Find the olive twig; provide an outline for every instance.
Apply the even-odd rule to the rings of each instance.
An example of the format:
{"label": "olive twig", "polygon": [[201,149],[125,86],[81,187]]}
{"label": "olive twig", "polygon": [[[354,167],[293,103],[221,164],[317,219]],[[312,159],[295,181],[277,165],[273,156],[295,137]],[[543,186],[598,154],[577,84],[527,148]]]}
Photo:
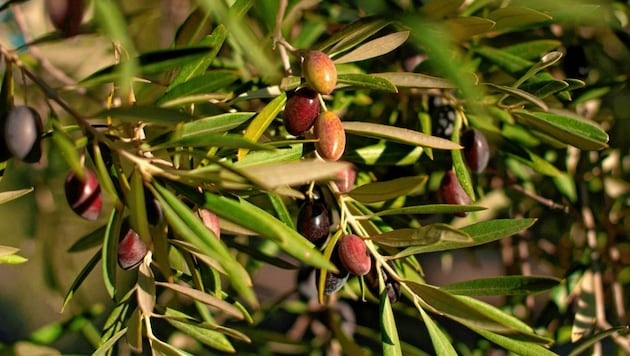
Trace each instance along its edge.
{"label": "olive twig", "polygon": [[287,6],[288,6],[288,0],[281,0],[278,7],[278,11],[276,15],[274,32],[273,47],[275,48],[277,43],[281,45],[278,48],[281,59],[283,64],[284,70],[286,75],[291,75],[292,71],[289,58],[287,52],[287,48],[292,52],[296,50],[290,45],[286,41],[283,37],[281,32],[282,28],[282,24]]}

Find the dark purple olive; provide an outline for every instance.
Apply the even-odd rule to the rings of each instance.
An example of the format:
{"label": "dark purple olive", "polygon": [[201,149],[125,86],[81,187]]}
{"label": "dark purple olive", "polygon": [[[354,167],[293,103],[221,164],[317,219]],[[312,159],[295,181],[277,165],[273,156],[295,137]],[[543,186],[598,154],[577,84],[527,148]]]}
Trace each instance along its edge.
{"label": "dark purple olive", "polygon": [[40,115],[33,108],[24,105],[14,107],[8,114],[4,126],[4,139],[9,152],[15,157],[25,162],[32,163],[38,162],[42,154],[41,144],[42,122]]}
{"label": "dark purple olive", "polygon": [[153,195],[151,191],[145,186],[144,189],[144,196],[147,219],[148,223],[152,225],[158,225],[163,218],[163,211],[161,206],[157,199]]}
{"label": "dark purple olive", "polygon": [[300,210],[297,221],[297,231],[318,247],[321,247],[327,239],[329,233],[330,223],[329,212],[323,202],[319,201],[310,201],[303,205]]}
{"label": "dark purple olive", "polygon": [[127,270],[135,267],[139,265],[147,253],[148,249],[147,245],[133,229],[129,228],[127,224],[123,222],[123,229],[122,227],[118,247],[118,264],[122,269]]}
{"label": "dark purple olive", "polygon": [[[447,204],[467,205],[471,205],[471,200],[464,190],[455,173],[452,169],[451,171],[446,172],[441,182],[438,193],[440,201]],[[465,212],[459,212],[455,215],[463,217],[468,214]]]}
{"label": "dark purple olive", "polygon": [[318,94],[313,90],[307,87],[304,87],[297,90],[288,100],[286,104],[283,116],[284,125],[288,132],[295,136],[301,136],[312,127],[319,113],[320,107],[320,103],[318,99]]}
{"label": "dark purple olive", "polygon": [[444,138],[450,138],[453,132],[453,128],[455,119],[455,111],[452,105],[444,101],[443,97],[433,96],[428,99],[428,113],[431,118],[432,124],[432,135]]}
{"label": "dark purple olive", "polygon": [[98,179],[92,170],[85,168],[85,176],[83,180],[73,171],[69,172],[66,178],[65,185],[65,194],[67,202],[75,213],[84,218],[91,221],[96,221],[99,217],[102,205],[102,199],[100,185]]}
{"label": "dark purple olive", "polygon": [[490,156],[489,145],[485,136],[478,129],[469,129],[463,133],[460,140],[463,150],[465,161],[468,167],[475,173],[480,173],[484,171],[487,166]]}
{"label": "dark purple olive", "polygon": [[54,27],[62,33],[64,37],[71,37],[77,35],[83,18],[84,8],[83,0],[45,0],[45,7],[49,17]]}
{"label": "dark purple olive", "polygon": [[350,234],[341,236],[337,244],[339,257],[342,264],[350,273],[361,276],[365,275],[370,271],[372,263],[371,255],[369,253],[366,245],[363,239],[356,235]]}
{"label": "dark purple olive", "polygon": [[[335,293],[341,289],[345,284],[349,277],[349,271],[345,269],[339,258],[337,246],[336,245],[332,252],[331,259],[330,261],[336,266],[340,273],[333,273],[329,271],[326,273],[326,277],[324,291],[324,295],[330,295]],[[318,268],[316,271],[316,282],[320,281],[320,274]]]}
{"label": "dark purple olive", "polygon": [[[381,266],[380,270],[385,286],[386,291],[389,299],[391,303],[395,303],[399,300],[401,295],[401,291],[399,282],[393,279],[385,269]],[[379,294],[379,283],[377,271],[376,266],[372,259],[372,267],[367,275],[364,276],[364,281],[365,281],[369,291],[376,297],[378,298]]]}
{"label": "dark purple olive", "polygon": [[197,212],[206,227],[211,231],[212,231],[217,238],[220,239],[220,226],[219,219],[216,214],[205,208],[200,208]]}

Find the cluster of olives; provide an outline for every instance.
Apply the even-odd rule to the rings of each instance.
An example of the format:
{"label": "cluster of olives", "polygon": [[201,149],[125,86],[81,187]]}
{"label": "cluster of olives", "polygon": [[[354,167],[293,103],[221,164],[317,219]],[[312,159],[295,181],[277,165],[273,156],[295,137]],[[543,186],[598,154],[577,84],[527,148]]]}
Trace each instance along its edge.
{"label": "cluster of olives", "polygon": [[318,153],[322,158],[335,161],[341,158],[345,149],[346,140],[344,128],[338,115],[331,111],[320,112],[320,103],[319,96],[332,93],[336,85],[337,77],[336,67],[330,58],[325,53],[318,51],[308,51],[305,55],[302,62],[302,73],[308,86],[298,88],[287,101],[283,116],[283,120],[285,127],[290,134],[297,136],[303,135],[312,128],[314,135],[318,140],[315,146]]}
{"label": "cluster of olives", "polygon": [[[469,128],[462,133],[460,137],[460,143],[463,147],[464,161],[469,169],[474,173],[480,173],[484,171],[488,164],[490,156],[489,144],[486,138],[481,131],[473,128]],[[441,97],[429,97],[428,106],[428,112],[431,117],[433,125],[433,134],[440,137],[446,138],[450,138],[453,133],[454,123],[456,115],[455,110],[451,104],[447,102]],[[467,205],[471,204],[471,199],[465,192],[454,171],[450,170],[446,172],[441,181],[438,193],[438,198],[443,202],[449,204]],[[455,213],[459,216],[467,216],[466,212]]]}
{"label": "cluster of olives", "polygon": [[29,106],[25,105],[20,105],[15,107],[8,112],[0,116],[0,161],[4,161],[12,157],[28,163],[35,163],[40,160],[42,153],[41,141],[42,131],[42,121],[40,116],[36,110]]}

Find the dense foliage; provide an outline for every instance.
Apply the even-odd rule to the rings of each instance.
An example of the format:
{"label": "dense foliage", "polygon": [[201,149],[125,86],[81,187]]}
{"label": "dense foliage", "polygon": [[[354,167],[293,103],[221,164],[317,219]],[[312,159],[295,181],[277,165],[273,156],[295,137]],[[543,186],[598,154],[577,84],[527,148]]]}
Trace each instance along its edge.
{"label": "dense foliage", "polygon": [[[630,119],[626,105],[630,67],[630,5],[624,1],[495,1],[491,0],[377,1],[240,0],[154,1],[46,1],[46,5],[14,0],[0,4],[0,14],[27,43],[0,37],[2,85],[0,89],[0,179],[28,171],[43,171],[46,178],[35,187],[1,188],[0,203],[13,202],[50,190],[60,214],[91,224],[88,234],[77,228],[66,253],[87,255],[70,280],[50,285],[63,295],[63,321],[47,324],[19,342],[1,340],[0,350],[9,354],[38,349],[53,352],[59,337],[79,331],[98,355],[140,352],[172,355],[229,353],[248,354],[483,354],[497,348],[524,355],[630,353],[628,305],[630,289],[630,182]],[[64,50],[87,58],[97,52],[99,60],[74,71],[50,54],[63,56]],[[24,11],[43,15],[47,26],[33,39],[25,23]],[[8,264],[27,262],[15,247],[0,246],[0,262]],[[109,300],[105,308],[96,308],[102,299],[83,285],[99,277]],[[263,292],[257,283],[267,276],[281,292]],[[53,263],[46,263],[48,276],[57,274]],[[487,275],[478,266],[496,266]]]}

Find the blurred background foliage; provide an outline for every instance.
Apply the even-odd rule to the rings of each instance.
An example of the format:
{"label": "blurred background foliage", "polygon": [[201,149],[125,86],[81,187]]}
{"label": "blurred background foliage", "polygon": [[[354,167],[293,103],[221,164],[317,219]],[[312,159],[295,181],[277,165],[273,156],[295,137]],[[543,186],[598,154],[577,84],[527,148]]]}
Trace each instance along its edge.
{"label": "blurred background foliage", "polygon": [[[443,90],[439,87],[407,88],[400,84],[398,94],[358,87],[336,90],[327,104],[330,109],[342,113],[343,120],[381,123],[427,132],[430,97],[446,97],[465,116],[467,125],[480,129],[488,138],[492,151],[489,169],[469,178],[479,205],[488,208],[461,218],[446,214],[393,216],[384,219],[392,229],[445,222],[456,228],[496,218],[536,218],[536,224],[521,233],[483,246],[420,255],[419,259],[427,283],[438,286],[480,278],[513,275],[539,275],[560,278],[562,283],[541,294],[479,297],[531,326],[538,334],[553,340],[552,351],[560,354],[596,352],[621,355],[628,352],[630,273],[630,123],[628,76],[630,72],[630,4],[626,1],[496,1],[492,0],[444,1],[383,0],[379,1],[328,1],[290,0],[281,29],[284,38],[296,48],[312,48],[359,19],[372,17],[393,21],[371,37],[410,29],[410,39],[396,50],[373,59],[338,65],[338,73],[416,72],[446,79],[459,90]],[[90,2],[81,35],[63,39],[51,26],[41,1],[2,1],[8,7],[0,13],[0,43],[7,48],[18,48],[19,60],[57,91],[78,112],[92,115],[104,109],[109,86],[85,84],[94,73],[116,62],[115,43],[123,45],[123,57],[184,45],[185,38],[194,43],[224,24],[229,34],[211,67],[234,73],[234,78],[212,93],[227,98],[281,84],[283,64],[273,41],[280,1],[164,0]],[[9,160],[0,187],[4,191],[35,187],[34,192],[0,206],[0,244],[18,247],[27,264],[0,265],[0,352],[29,355],[33,347],[66,354],[91,354],[100,339],[100,330],[113,306],[97,267],[60,315],[67,289],[95,251],[66,252],[74,242],[108,221],[103,213],[98,226],[72,216],[63,196],[63,184],[68,165],[60,150],[45,139],[45,155],[39,164],[29,165]],[[339,352],[340,343],[348,354],[357,351],[332,325],[340,325],[358,344],[376,354],[381,354],[379,304],[360,301],[356,277],[333,306],[323,309],[296,297],[298,272],[265,265],[260,269],[250,266],[261,308],[252,312],[255,329],[242,322],[222,321],[250,336],[252,344],[232,341],[239,354],[317,354]],[[385,155],[369,156],[380,141],[349,135],[345,159],[357,164],[358,184],[426,174],[428,181],[420,193],[369,206],[375,210],[436,203],[440,178],[452,166],[450,152],[433,150],[434,159],[408,157],[410,148],[390,144]],[[539,106],[541,99],[546,109],[571,111],[598,124],[611,138],[598,150],[579,149],[552,135],[573,130],[534,130],[526,117],[508,114],[511,105]],[[435,353],[428,331],[412,303],[397,303],[394,307],[403,354]],[[503,349],[449,319],[433,315],[459,354],[480,355]],[[24,102],[70,126],[74,120],[46,97],[36,85],[16,74],[15,101]],[[163,94],[168,76],[160,72],[133,86],[137,106],[151,106]],[[519,88],[529,93],[503,98],[512,85],[540,61],[541,56],[555,50],[564,56],[541,70],[546,88],[531,80]],[[214,350],[201,348],[163,322],[155,322],[153,331],[162,339],[196,354],[215,354]],[[594,338],[572,343],[576,316],[580,314],[595,325]],[[267,102],[265,98],[231,103],[229,108],[245,112],[259,112]],[[217,115],[229,106],[199,104],[195,109],[199,116]],[[128,83],[132,70],[113,77],[119,83]],[[595,278],[596,290],[585,291],[585,278]],[[135,282],[136,272],[123,272],[120,278]],[[297,215],[297,204],[288,205],[291,216]],[[587,138],[566,134],[582,144]],[[124,84],[119,87],[124,102],[127,89]],[[119,354],[130,353],[121,342]],[[551,88],[566,79],[567,87]],[[105,212],[115,203],[107,198]]]}

